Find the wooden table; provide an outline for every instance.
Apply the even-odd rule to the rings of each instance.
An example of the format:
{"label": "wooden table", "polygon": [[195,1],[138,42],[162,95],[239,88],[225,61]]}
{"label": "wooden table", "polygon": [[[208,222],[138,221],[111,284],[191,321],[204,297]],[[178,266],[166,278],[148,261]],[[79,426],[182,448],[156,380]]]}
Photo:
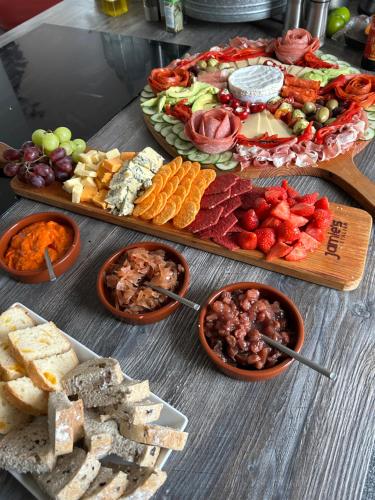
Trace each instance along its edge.
{"label": "wooden table", "polygon": [[[143,327],[133,327],[117,322],[100,305],[95,289],[96,276],[100,265],[114,250],[131,242],[152,239],[141,234],[73,214],[80,226],[83,246],[80,259],[74,268],[55,283],[32,286],[17,283],[4,274],[0,275],[0,311],[16,301],[21,301],[103,356],[115,356],[129,376],[150,379],[153,390],[188,416],[190,437],[185,452],[173,454],[167,465],[168,481],[156,498],[181,500],[204,499],[313,499],[346,500],[375,498],[374,454],[374,343],[375,319],[373,239],[363,282],[356,291],[344,293],[311,284],[178,245],[190,264],[192,280],[189,298],[202,303],[211,291],[227,283],[246,280],[264,282],[281,289],[295,301],[305,319],[306,339],[302,354],[336,370],[340,376],[335,384],[295,362],[284,376],[265,383],[251,384],[234,381],[216,372],[200,347],[197,334],[197,317],[191,310],[182,309],[162,323]],[[145,23],[140,2],[130,2],[129,13],[121,18],[111,19],[98,12],[94,3],[86,0],[67,0],[1,37],[0,46],[15,39],[43,22],[129,34],[190,44],[201,50],[238,34],[254,37],[275,36],[282,26],[272,21],[220,26],[189,20],[184,31],[176,36],[166,33],[160,23]],[[90,144],[106,149],[138,150],[147,145],[158,148],[146,130],[137,102],[133,102],[93,137]],[[295,178],[292,184],[302,191],[318,190],[333,200],[351,204],[349,197],[329,183],[315,178]],[[0,221],[0,232],[24,215],[51,208],[21,199]],[[31,497],[7,472],[0,474],[0,499],[18,500]],[[357,157],[357,163],[368,176],[375,180],[373,161],[375,142]],[[361,54],[329,41],[324,49],[358,65]],[[270,179],[259,184],[272,184]]]}

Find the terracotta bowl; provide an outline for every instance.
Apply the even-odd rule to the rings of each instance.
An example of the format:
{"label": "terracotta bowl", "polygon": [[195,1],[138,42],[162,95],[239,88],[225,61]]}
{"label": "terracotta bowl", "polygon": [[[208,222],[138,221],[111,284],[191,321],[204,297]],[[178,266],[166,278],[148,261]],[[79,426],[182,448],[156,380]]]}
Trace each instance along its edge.
{"label": "terracotta bowl", "polygon": [[110,299],[110,295],[105,283],[105,275],[109,267],[113,264],[117,262],[122,255],[131,249],[141,247],[150,251],[159,250],[164,250],[167,258],[183,266],[184,270],[184,275],[180,277],[179,289],[174,291],[181,296],[185,296],[189,286],[190,278],[190,271],[186,260],[180,253],[170,246],[161,243],[153,242],[138,242],[121,249],[106,260],[99,271],[97,282],[97,292],[100,300],[106,309],[119,319],[127,323],[140,325],[154,323],[163,320],[175,311],[181,304],[175,300],[169,299],[164,306],[154,311],[145,313],[134,313],[121,311],[115,308]]}
{"label": "terracotta bowl", "polygon": [[271,302],[278,301],[281,307],[285,312],[290,330],[296,332],[296,343],[292,347],[295,351],[300,352],[304,341],[304,325],[303,320],[296,305],[284,294],[278,290],[270,286],[264,284],[253,282],[239,282],[241,283],[230,284],[212,293],[203,308],[201,309],[199,317],[199,335],[200,341],[204,349],[217,368],[230,377],[245,381],[263,381],[277,376],[285,372],[294,360],[292,358],[288,358],[272,367],[258,370],[254,369],[242,369],[228,364],[221,360],[211,348],[206,339],[204,331],[204,322],[207,312],[208,306],[214,302],[219,297],[222,292],[238,290],[257,289],[260,293],[260,298],[264,298]]}
{"label": "terracotta bowl", "polygon": [[49,275],[46,267],[40,270],[30,271],[17,271],[9,268],[6,264],[4,258],[12,237],[25,227],[37,222],[52,221],[71,227],[73,231],[74,237],[71,247],[63,257],[53,263],[54,271],[57,277],[63,274],[74,264],[78,257],[80,252],[80,233],[79,228],[73,219],[68,216],[58,212],[49,211],[33,214],[22,219],[6,230],[0,237],[0,267],[12,276],[16,280],[31,284],[35,284],[49,281]]}

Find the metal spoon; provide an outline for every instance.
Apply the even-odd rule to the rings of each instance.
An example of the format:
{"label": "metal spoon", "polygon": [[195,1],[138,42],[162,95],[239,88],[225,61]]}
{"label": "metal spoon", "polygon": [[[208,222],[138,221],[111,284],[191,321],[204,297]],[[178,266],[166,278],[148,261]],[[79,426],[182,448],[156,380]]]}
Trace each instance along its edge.
{"label": "metal spoon", "polygon": [[272,339],[265,335],[260,334],[262,340],[269,345],[281,351],[291,357],[306,365],[316,371],[334,381],[337,379],[337,374],[306,358],[298,353],[278,342]]}
{"label": "metal spoon", "polygon": [[44,257],[48,272],[51,283],[52,282],[56,281],[57,278],[54,271],[51,259],[48,252],[48,248],[46,248],[44,252]]}
{"label": "metal spoon", "polygon": [[183,297],[182,297],[175,293],[166,289],[156,286],[149,282],[146,282],[143,284],[148,286],[154,290],[167,296],[197,311],[200,310],[200,305],[189,300]]}

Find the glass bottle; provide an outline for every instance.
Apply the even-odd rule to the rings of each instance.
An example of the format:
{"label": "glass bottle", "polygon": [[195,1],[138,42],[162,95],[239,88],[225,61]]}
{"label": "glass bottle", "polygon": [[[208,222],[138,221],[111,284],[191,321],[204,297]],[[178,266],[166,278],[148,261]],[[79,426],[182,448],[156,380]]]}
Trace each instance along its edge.
{"label": "glass bottle", "polygon": [[120,16],[128,12],[128,9],[127,0],[100,0],[100,10],[105,14],[114,17]]}
{"label": "glass bottle", "polygon": [[372,15],[370,23],[370,27],[364,52],[362,59],[361,66],[365,69],[371,71],[375,71],[375,15]]}

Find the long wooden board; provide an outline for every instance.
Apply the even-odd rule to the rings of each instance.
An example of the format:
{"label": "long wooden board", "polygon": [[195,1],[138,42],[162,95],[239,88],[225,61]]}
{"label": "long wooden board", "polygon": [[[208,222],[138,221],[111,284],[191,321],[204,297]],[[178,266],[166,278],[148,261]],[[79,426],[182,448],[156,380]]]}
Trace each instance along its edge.
{"label": "long wooden board", "polygon": [[[320,177],[333,182],[349,194],[365,209],[375,217],[375,184],[369,178],[362,174],[355,164],[353,157],[368,145],[370,141],[358,141],[352,151],[340,155],[335,158],[328,161],[320,162],[313,166],[307,167],[298,167],[291,165],[278,168],[248,168],[244,170],[237,169],[233,171],[238,175],[244,178],[264,178],[286,176],[309,176]],[[163,136],[155,130],[149,117],[144,114],[144,119],[147,127],[154,138],[167,153],[174,157],[179,155],[175,148],[167,142]],[[216,172],[221,173],[217,168]]]}
{"label": "long wooden board", "polygon": [[75,204],[70,201],[70,195],[64,191],[59,183],[55,183],[48,187],[41,189],[37,189],[21,182],[16,178],[12,178],[11,185],[16,194],[31,199],[64,209],[148,234],[246,263],[315,283],[340,290],[352,290],[357,288],[363,276],[372,224],[372,218],[368,213],[360,209],[336,204],[331,204],[334,217],[327,239],[315,253],[309,255],[305,260],[294,263],[279,259],[268,263],[261,252],[240,250],[230,251],[210,241],[199,239],[187,231],[175,229],[170,223],[160,226],[133,217],[122,217],[113,215],[104,210],[85,203]]}

